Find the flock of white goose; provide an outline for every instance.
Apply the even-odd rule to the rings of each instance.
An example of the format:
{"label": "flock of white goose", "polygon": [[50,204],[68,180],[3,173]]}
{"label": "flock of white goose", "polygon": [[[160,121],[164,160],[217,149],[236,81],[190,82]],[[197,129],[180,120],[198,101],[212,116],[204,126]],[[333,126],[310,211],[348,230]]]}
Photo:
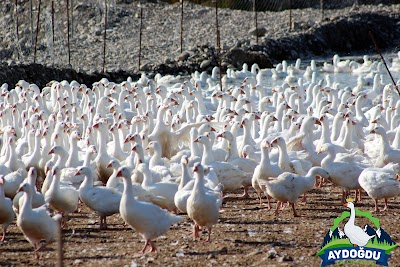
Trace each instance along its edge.
{"label": "flock of white goose", "polygon": [[[387,75],[381,62],[372,61],[365,57],[362,63],[341,59],[335,54],[332,63],[326,63],[319,69],[313,60],[305,69],[301,69],[300,60],[289,67],[285,60],[272,69],[260,69],[255,63],[249,71],[246,63],[240,71],[229,70],[223,78],[223,91],[218,84],[218,67],[210,74],[197,72],[188,78],[156,75],[152,80],[144,74],[136,82],[130,78],[118,84],[103,78],[89,86],[73,81],[51,81],[44,89],[21,79],[13,88],[6,84],[1,85],[0,106],[1,149],[0,154],[0,222],[3,226],[3,242],[8,226],[14,221],[37,252],[56,238],[57,224],[67,227],[67,215],[78,211],[79,201],[100,216],[100,229],[107,228],[106,217],[118,213],[126,223],[143,236],[145,244],[141,252],[156,252],[156,247],[152,240],[168,231],[170,226],[183,220],[177,213],[186,213],[193,222],[194,238],[198,238],[200,228],[207,228],[209,242],[212,226],[218,222],[219,213],[225,194],[243,188],[243,197],[253,197],[248,193],[255,191],[262,205],[263,195],[267,196],[269,209],[271,197],[277,200],[275,215],[289,202],[296,217],[295,203],[315,186],[330,182],[342,188],[342,201],[353,189],[360,200],[364,190],[375,202],[375,210],[379,211],[378,200],[383,198],[387,209],[387,199],[400,195],[400,183],[397,179],[400,161],[400,97],[393,85],[383,83],[383,77]],[[358,84],[354,87],[332,81],[331,74],[346,71]],[[400,53],[388,66],[395,77],[400,75]],[[267,80],[274,80],[277,85],[272,88],[265,86]]]}

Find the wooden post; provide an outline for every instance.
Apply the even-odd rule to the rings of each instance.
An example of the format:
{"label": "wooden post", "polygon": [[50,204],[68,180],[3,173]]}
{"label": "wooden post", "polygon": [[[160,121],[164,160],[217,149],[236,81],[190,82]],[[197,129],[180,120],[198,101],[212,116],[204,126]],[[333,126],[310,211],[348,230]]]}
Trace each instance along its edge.
{"label": "wooden post", "polygon": [[258,24],[257,15],[256,4],[256,0],[253,0],[253,5],[254,19],[255,23],[256,35],[256,44],[258,44]]}
{"label": "wooden post", "polygon": [[321,21],[325,20],[324,19],[324,0],[320,0],[321,12]]}
{"label": "wooden post", "polygon": [[217,56],[219,71],[219,78],[220,88],[221,92],[223,90],[222,85],[222,78],[221,59],[221,52],[220,35],[218,17],[218,0],[214,0],[215,2],[215,6],[216,24],[216,30],[217,52]]}
{"label": "wooden post", "polygon": [[292,29],[292,0],[289,0],[289,31],[293,30]]}
{"label": "wooden post", "polygon": [[142,34],[143,20],[143,9],[141,3],[140,5],[140,18],[139,35],[139,52],[138,65],[138,69],[140,72],[141,60],[141,51],[142,41],[141,43],[142,38]]}
{"label": "wooden post", "polygon": [[180,27],[181,25],[180,34],[180,51],[182,54],[183,50],[183,23],[184,7],[184,0],[181,0],[181,23]]}
{"label": "wooden post", "polygon": [[58,229],[57,248],[57,267],[63,267],[64,265],[64,261],[63,263],[64,258],[63,251],[63,236],[61,223],[62,219],[61,218],[59,223],[58,221],[57,231]]}
{"label": "wooden post", "polygon": [[67,39],[68,55],[68,67],[71,67],[71,59],[70,42],[70,29],[69,12],[69,0],[67,0],[66,4],[67,18]]}
{"label": "wooden post", "polygon": [[73,0],[70,0],[70,4],[71,16],[71,39],[73,39],[74,31],[74,23],[73,8]]}
{"label": "wooden post", "polygon": [[52,0],[51,7],[51,21],[52,27],[51,25],[52,29],[52,40],[53,56],[52,60],[53,62],[53,66],[54,64],[54,60],[55,54],[54,56],[55,46],[55,35],[54,18],[54,12],[55,14],[54,5],[54,0]]}
{"label": "wooden post", "polygon": [[33,26],[33,0],[30,0],[30,20],[31,36],[31,44],[33,47],[34,43],[34,35],[33,31],[34,33]]}
{"label": "wooden post", "polygon": [[38,5],[38,12],[37,16],[36,31],[35,41],[34,52],[34,63],[36,63],[36,58],[37,46],[39,30],[40,11],[41,4],[41,0],[39,0]]}
{"label": "wooden post", "polygon": [[18,0],[15,0],[15,15],[16,31],[16,36],[17,46],[16,44],[17,52],[17,56],[18,60],[20,59],[19,50],[19,30],[18,13]]}
{"label": "wooden post", "polygon": [[106,72],[105,71],[106,57],[106,38],[107,20],[107,0],[104,0],[104,29],[103,46],[103,64],[102,73]]}

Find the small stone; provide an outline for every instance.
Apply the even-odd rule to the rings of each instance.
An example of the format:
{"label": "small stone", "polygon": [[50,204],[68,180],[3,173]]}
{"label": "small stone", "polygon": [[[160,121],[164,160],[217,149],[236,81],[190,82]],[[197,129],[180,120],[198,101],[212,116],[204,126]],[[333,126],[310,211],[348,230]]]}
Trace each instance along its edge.
{"label": "small stone", "polygon": [[276,250],[272,248],[273,249],[271,249],[266,253],[268,254],[268,258],[271,259],[275,258],[277,254]]}
{"label": "small stone", "polygon": [[259,249],[256,250],[251,252],[246,255],[246,256],[251,257],[262,253],[263,251]]}
{"label": "small stone", "polygon": [[73,265],[80,265],[84,262],[82,260],[78,259],[76,259],[73,263]]}
{"label": "small stone", "polygon": [[176,57],[177,61],[184,61],[188,59],[190,55],[191,54],[187,51],[182,52],[177,58]]}
{"label": "small stone", "polygon": [[213,254],[211,254],[207,256],[207,259],[214,259],[217,257]]}
{"label": "small stone", "polygon": [[177,254],[176,252],[176,257],[183,257],[186,255],[182,252],[178,252]]}
{"label": "small stone", "polygon": [[200,65],[200,69],[202,69],[206,68],[211,64],[211,60],[207,59],[205,61],[204,59]]}

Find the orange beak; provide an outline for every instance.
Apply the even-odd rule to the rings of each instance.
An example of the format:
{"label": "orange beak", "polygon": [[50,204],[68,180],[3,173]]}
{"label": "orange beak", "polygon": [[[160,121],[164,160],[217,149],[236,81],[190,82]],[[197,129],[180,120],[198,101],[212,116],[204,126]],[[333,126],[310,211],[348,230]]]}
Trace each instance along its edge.
{"label": "orange beak", "polygon": [[344,204],[342,205],[346,207],[348,206],[348,203],[346,203]]}

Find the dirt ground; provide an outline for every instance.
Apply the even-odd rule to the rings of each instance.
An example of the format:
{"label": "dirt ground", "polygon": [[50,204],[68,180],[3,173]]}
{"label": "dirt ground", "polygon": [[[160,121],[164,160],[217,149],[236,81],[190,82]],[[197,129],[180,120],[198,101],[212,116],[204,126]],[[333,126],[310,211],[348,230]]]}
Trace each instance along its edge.
{"label": "dirt ground", "polygon": [[[80,213],[73,214],[68,224],[68,229],[63,231],[64,241],[64,266],[235,266],[320,266],[321,260],[316,255],[320,248],[326,233],[333,224],[333,220],[347,209],[340,204],[340,188],[325,184],[322,188],[314,189],[308,194],[308,204],[297,203],[297,209],[301,217],[294,218],[289,206],[281,212],[279,218],[275,218],[273,211],[260,206],[252,191],[251,198],[245,199],[237,198],[242,192],[237,192],[225,200],[219,223],[213,229],[210,243],[192,240],[192,221],[185,215],[186,220],[178,225],[174,225],[167,234],[156,239],[155,243],[158,249],[157,255],[153,253],[142,255],[137,253],[144,245],[141,236],[125,225],[119,215],[108,217],[109,229],[99,231],[99,219],[93,212],[82,206]],[[40,255],[40,260],[35,259],[32,246],[25,240],[15,223],[9,227],[6,241],[0,244],[0,266],[55,266],[57,262],[56,244],[49,245]],[[381,226],[391,237],[393,241],[399,242],[400,200],[396,198],[389,201],[389,210],[372,214],[380,220]],[[365,194],[361,203],[357,203],[356,207],[363,211],[373,210],[373,201]],[[400,266],[400,249],[394,249],[389,260],[389,266]],[[356,217],[356,225],[364,226],[363,218]],[[374,262],[366,262],[368,266],[373,266]],[[207,236],[203,231],[202,238]],[[272,207],[275,208],[275,200]]]}

